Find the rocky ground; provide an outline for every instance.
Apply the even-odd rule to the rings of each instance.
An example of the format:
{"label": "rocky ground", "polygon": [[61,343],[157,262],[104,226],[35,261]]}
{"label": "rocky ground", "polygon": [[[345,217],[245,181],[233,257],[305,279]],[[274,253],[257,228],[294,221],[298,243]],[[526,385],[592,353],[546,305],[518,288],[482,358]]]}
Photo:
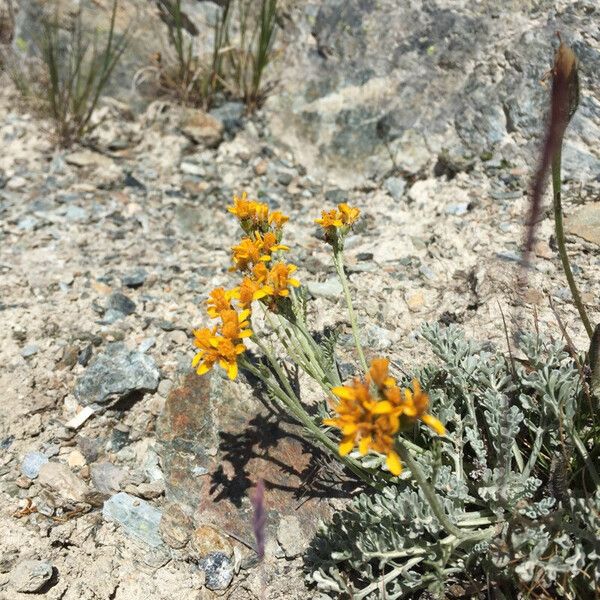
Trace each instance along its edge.
{"label": "rocky ground", "polygon": [[[15,89],[3,78],[0,93],[0,483],[0,598],[15,600],[36,593],[50,599],[286,598],[320,597],[303,585],[302,554],[318,524],[355,488],[287,424],[266,409],[245,377],[231,384],[218,375],[201,379],[190,372],[192,328],[205,324],[203,302],[212,287],[231,284],[228,249],[240,235],[226,208],[233,194],[245,190],[290,215],[285,239],[301,280],[311,292],[310,317],[314,331],[336,323],[342,331],[340,352],[346,374],[353,370],[349,330],[329,254],[313,223],[321,209],[345,200],[361,209],[363,218],[347,243],[348,270],[368,353],[389,356],[408,372],[429,354],[416,332],[425,320],[461,324],[470,335],[507,347],[502,312],[510,330],[537,326],[543,334],[561,335],[552,304],[578,349],[586,350],[586,337],[572,305],[552,235],[552,216],[547,212],[540,224],[534,263],[525,285],[516,286],[535,139],[501,123],[502,135],[478,155],[455,145],[450,155],[406,138],[399,148],[401,166],[366,170],[350,185],[339,184],[347,162],[336,171],[336,185],[280,132],[285,93],[275,95],[257,115],[246,119],[240,104],[230,103],[208,115],[158,100],[136,115],[123,102],[106,100],[102,109],[105,121],[90,144],[61,151],[53,143],[50,124],[20,109]],[[564,192],[571,258],[592,321],[600,321],[600,225],[598,140],[600,105],[584,79],[585,110],[574,126],[574,147],[586,168],[579,174],[572,153]],[[250,496],[259,477],[266,481],[269,522],[266,559],[258,564],[253,548]],[[527,17],[530,31],[540,22],[553,25],[542,10],[534,8],[514,18],[512,33],[520,38]],[[327,1],[323,12],[303,14],[322,32],[332,24]],[[599,42],[583,33],[579,41],[596,61]],[[351,144],[358,128],[328,118],[323,127],[337,123]],[[462,120],[461,131],[481,134],[481,119]],[[571,23],[586,14],[586,3],[569,3]],[[299,107],[294,140],[301,134],[297,125],[319,106]],[[292,40],[304,38],[292,9]],[[336,106],[321,89],[322,110]],[[359,111],[347,92],[348,109]]]}

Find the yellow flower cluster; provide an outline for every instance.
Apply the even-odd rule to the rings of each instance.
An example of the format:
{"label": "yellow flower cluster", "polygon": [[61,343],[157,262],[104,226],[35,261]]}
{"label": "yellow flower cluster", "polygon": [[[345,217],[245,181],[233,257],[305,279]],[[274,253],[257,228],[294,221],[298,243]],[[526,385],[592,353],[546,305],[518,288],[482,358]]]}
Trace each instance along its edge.
{"label": "yellow flower cluster", "polygon": [[440,421],[428,413],[429,401],[428,395],[422,391],[419,382],[415,379],[412,383],[412,389],[401,390],[397,385],[396,380],[388,375],[389,363],[386,359],[380,358],[373,360],[365,380],[355,379],[351,385],[335,387],[331,392],[340,399],[335,407],[336,417],[324,419],[323,423],[341,429],[342,437],[339,448],[340,455],[345,456],[357,445],[362,456],[370,450],[386,455],[386,464],[392,474],[399,475],[402,469],[400,458],[394,448],[394,439],[401,426],[419,419],[440,435],[445,435],[445,429]]}
{"label": "yellow flower cluster", "polygon": [[349,227],[357,221],[360,215],[360,210],[345,203],[338,204],[337,210],[322,211],[320,219],[316,219],[315,223],[319,224],[326,230],[337,228]]}
{"label": "yellow flower cluster", "polygon": [[[241,271],[244,276],[238,287],[228,290],[217,288],[212,291],[207,302],[207,311],[210,319],[219,319],[217,326],[194,331],[194,344],[199,350],[192,363],[200,375],[206,373],[216,364],[220,365],[232,380],[238,373],[237,359],[246,349],[243,339],[252,335],[250,327],[251,306],[253,301],[261,300],[267,304],[271,310],[276,310],[278,300],[289,296],[289,288],[300,286],[299,281],[291,276],[296,270],[296,266],[278,261],[273,264],[273,255],[277,252],[285,251],[289,248],[281,244],[282,228],[289,218],[279,211],[270,211],[267,204],[252,200],[245,193],[240,197],[234,196],[233,204],[227,210],[236,216],[246,236],[241,239],[240,243],[232,247],[232,271]],[[231,303],[236,300],[237,310]]]}

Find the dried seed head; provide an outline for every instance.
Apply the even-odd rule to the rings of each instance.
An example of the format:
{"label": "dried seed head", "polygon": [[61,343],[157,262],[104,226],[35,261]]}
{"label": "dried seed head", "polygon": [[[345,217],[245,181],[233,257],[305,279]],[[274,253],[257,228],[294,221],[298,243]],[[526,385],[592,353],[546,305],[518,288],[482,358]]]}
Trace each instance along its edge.
{"label": "dried seed head", "polygon": [[568,104],[563,109],[568,123],[577,109],[579,102],[579,89],[578,66],[577,58],[574,52],[568,45],[561,41],[554,58],[553,77],[553,91],[555,95],[560,88],[567,90],[565,104],[568,98]]}

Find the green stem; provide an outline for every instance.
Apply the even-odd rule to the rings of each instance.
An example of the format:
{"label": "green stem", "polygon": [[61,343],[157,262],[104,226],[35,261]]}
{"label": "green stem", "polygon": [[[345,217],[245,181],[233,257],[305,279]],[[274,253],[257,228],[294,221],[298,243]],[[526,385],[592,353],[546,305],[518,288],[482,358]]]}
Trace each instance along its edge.
{"label": "green stem", "polygon": [[569,260],[566,248],[561,201],[561,166],[562,138],[561,140],[558,149],[553,157],[552,164],[552,176],[553,200],[555,227],[556,240],[564,272],[575,304],[588,335],[591,339],[593,335],[593,330],[574,279]]}
{"label": "green stem", "polygon": [[368,367],[360,340],[360,334],[358,328],[357,320],[353,306],[347,278],[344,270],[343,251],[339,250],[334,250],[334,254],[333,258],[335,267],[342,286],[351,324],[352,331],[356,348],[362,368],[365,372],[368,372]]}
{"label": "green stem", "polygon": [[583,459],[597,488],[600,487],[600,478],[598,474],[586,448],[576,431],[573,428],[570,432],[571,436],[576,447]]}

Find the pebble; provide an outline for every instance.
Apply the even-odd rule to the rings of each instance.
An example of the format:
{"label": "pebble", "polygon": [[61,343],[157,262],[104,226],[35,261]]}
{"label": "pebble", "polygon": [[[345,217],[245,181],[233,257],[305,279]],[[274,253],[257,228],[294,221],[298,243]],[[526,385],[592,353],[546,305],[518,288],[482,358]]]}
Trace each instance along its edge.
{"label": "pebble", "polygon": [[158,390],[158,394],[162,396],[163,397],[167,397],[168,393],[169,393],[173,386],[173,381],[172,381],[168,379],[164,379],[159,383]]}
{"label": "pebble", "polygon": [[159,526],[159,532],[164,542],[170,547],[176,549],[180,549],[186,546],[190,538],[192,527],[191,519],[185,514],[178,504],[170,503],[164,509]]}
{"label": "pebble", "polygon": [[71,471],[67,465],[55,462],[49,462],[41,466],[39,471],[38,480],[41,485],[45,486],[65,499],[76,502],[86,502],[90,496],[90,490],[83,480]]}
{"label": "pebble", "polygon": [[343,290],[341,283],[337,277],[333,277],[323,282],[308,282],[307,285],[308,290],[313,297],[321,297],[329,299],[336,300],[342,296]]}
{"label": "pebble", "polygon": [[25,346],[21,351],[21,356],[25,358],[28,358],[35,355],[39,350],[39,346],[38,346],[34,344],[32,344]]}
{"label": "pebble", "polygon": [[90,468],[91,481],[94,488],[103,494],[112,495],[121,490],[121,485],[126,475],[125,471],[121,468],[109,462],[93,463]]}
{"label": "pebble", "polygon": [[406,182],[404,179],[397,177],[388,177],[384,182],[384,186],[385,190],[389,193],[392,198],[396,200],[400,200],[403,196],[406,188]]}
{"label": "pebble", "polygon": [[50,461],[47,456],[38,452],[30,452],[25,455],[21,464],[21,473],[30,479],[36,479],[42,466]]}
{"label": "pebble", "polygon": [[230,584],[233,578],[234,572],[234,565],[227,555],[220,552],[216,552],[211,554],[201,561],[199,565],[201,569],[205,572],[205,585],[208,589],[216,591],[226,589]]}
{"label": "pebble", "polygon": [[67,460],[68,465],[73,468],[78,468],[82,467],[86,464],[86,460],[82,452],[76,449],[74,450],[68,455]]}
{"label": "pebble", "polygon": [[156,338],[154,337],[148,337],[150,338],[146,338],[140,343],[138,348],[139,352],[144,353],[156,345]]}
{"label": "pebble", "polygon": [[418,292],[413,292],[406,295],[405,298],[406,303],[410,311],[415,312],[419,310],[424,306],[425,302],[425,297],[423,291],[416,291]]}
{"label": "pebble", "polygon": [[125,533],[155,548],[163,546],[163,542],[160,536],[159,529],[162,514],[160,510],[154,507],[147,502],[124,492],[119,492],[104,503],[102,514],[105,520],[117,523],[121,526]]}
{"label": "pebble", "polygon": [[77,380],[74,392],[80,403],[86,405],[94,403],[105,404],[123,397],[134,391],[156,391],[159,381],[159,371],[153,358],[146,354],[134,351],[129,351],[123,343],[113,343],[108,346],[106,352],[100,355],[96,359]]}
{"label": "pebble", "polygon": [[147,277],[147,273],[144,268],[140,268],[132,271],[122,276],[121,281],[123,286],[134,289],[140,287],[145,283]]}
{"label": "pebble", "polygon": [[10,577],[11,584],[17,592],[28,593],[35,593],[41,591],[44,586],[49,582],[53,574],[53,568],[51,564],[45,561],[37,560],[23,560],[17,564],[11,572]]}
{"label": "pebble", "polygon": [[112,310],[117,311],[125,315],[133,314],[136,310],[136,304],[128,297],[126,295],[119,292],[113,292],[109,297],[107,303],[107,308]]}

